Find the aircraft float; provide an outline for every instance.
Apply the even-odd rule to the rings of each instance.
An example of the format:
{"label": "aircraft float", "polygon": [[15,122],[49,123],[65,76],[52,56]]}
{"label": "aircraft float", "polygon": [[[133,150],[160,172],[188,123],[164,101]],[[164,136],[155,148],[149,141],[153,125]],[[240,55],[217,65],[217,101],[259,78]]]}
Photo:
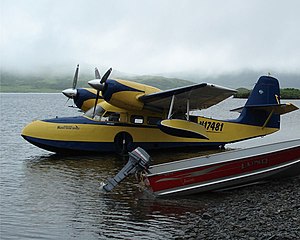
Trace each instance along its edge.
{"label": "aircraft float", "polygon": [[76,89],[79,65],[77,67],[74,78],[73,87],[62,92],[69,98],[73,98],[75,104],[84,111],[90,107],[83,115],[74,117],[65,117],[34,121],[26,126],[22,132],[22,136],[29,142],[41,148],[57,153],[114,152],[123,154],[140,146],[146,150],[184,147],[211,148],[217,148],[222,147],[226,144],[266,135],[276,132],[280,129],[280,115],[299,109],[291,103],[280,104],[280,91],[278,79],[270,76],[261,76],[258,80],[248,99],[243,107],[232,110],[241,113],[236,119],[226,120],[221,120],[204,117],[196,114],[194,110],[206,109],[232,96],[236,91],[232,89],[208,83],[200,83],[163,91],[152,86],[119,79],[108,79],[112,69],[108,70],[101,79],[98,69],[95,70],[95,79],[88,82],[95,90],[87,89]]}

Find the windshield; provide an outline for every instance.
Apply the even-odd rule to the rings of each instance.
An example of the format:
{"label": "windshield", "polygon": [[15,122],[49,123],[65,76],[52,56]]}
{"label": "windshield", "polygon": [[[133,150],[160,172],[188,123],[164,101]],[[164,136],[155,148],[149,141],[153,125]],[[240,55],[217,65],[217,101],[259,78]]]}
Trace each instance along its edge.
{"label": "windshield", "polygon": [[[95,117],[99,117],[101,117],[105,111],[101,106],[97,105],[96,108],[95,113]],[[86,116],[90,118],[93,118],[94,117],[93,115],[94,111],[94,107],[91,108],[83,114],[85,115],[83,116]]]}
{"label": "windshield", "polygon": [[120,113],[113,112],[107,111],[100,106],[98,105],[97,104],[95,112],[95,116],[93,116],[94,111],[94,107],[88,110],[84,115],[85,116],[93,119],[99,121],[111,121],[116,122],[120,121]]}

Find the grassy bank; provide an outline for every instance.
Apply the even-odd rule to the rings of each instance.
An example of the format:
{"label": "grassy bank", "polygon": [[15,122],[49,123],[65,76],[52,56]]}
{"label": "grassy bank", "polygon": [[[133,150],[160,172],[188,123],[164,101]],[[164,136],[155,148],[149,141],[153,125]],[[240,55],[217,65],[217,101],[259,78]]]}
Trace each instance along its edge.
{"label": "grassy bank", "polygon": [[[300,89],[292,88],[282,88],[284,89],[280,89],[281,100],[282,99],[300,99]],[[238,92],[233,96],[236,98],[248,98],[251,91],[251,90],[244,88],[238,88],[237,90]]]}

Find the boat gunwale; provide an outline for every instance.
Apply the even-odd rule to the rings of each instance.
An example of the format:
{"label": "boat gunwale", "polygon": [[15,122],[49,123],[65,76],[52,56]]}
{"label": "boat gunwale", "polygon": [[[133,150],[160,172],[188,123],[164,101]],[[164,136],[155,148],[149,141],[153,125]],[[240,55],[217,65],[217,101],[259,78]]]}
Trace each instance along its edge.
{"label": "boat gunwale", "polygon": [[[147,177],[157,176],[174,172],[182,171],[191,169],[196,168],[208,166],[221,163],[226,163],[232,161],[243,160],[259,156],[264,156],[272,153],[276,153],[289,150],[300,147],[300,139],[295,139],[289,141],[273,143],[261,146],[257,146],[244,149],[238,149],[230,151],[213,154],[209,155],[205,155],[198,157],[191,158],[179,160],[178,161],[165,163],[154,165],[149,168],[150,173],[147,174]],[[241,152],[246,150],[249,151],[256,148],[261,148],[269,146],[273,146],[282,144],[287,143],[285,144],[292,142],[299,142],[299,143],[292,146],[287,147],[278,149],[276,150],[270,150],[266,152],[262,153],[253,153],[253,154],[242,157],[237,158],[239,157],[229,159],[224,161],[220,160],[216,162],[212,162],[200,164],[196,166],[189,166],[178,169],[174,169],[168,170],[161,172],[152,173],[151,170],[159,167],[166,166],[170,165],[170,166],[178,164],[195,160],[199,159],[205,159],[217,157],[226,154],[233,154],[237,152]]]}

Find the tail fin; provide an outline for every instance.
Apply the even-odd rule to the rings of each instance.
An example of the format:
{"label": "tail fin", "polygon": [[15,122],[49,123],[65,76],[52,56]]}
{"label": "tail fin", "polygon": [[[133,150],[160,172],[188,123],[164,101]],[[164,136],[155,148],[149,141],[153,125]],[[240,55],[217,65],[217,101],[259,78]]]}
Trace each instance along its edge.
{"label": "tail fin", "polygon": [[277,79],[273,77],[269,76],[261,76],[258,80],[247,101],[245,105],[246,106],[265,105],[276,104],[280,104],[280,92],[279,83]]}
{"label": "tail fin", "polygon": [[233,111],[237,111],[241,113],[236,122],[251,125],[274,128],[280,128],[280,113],[274,110],[279,106],[281,106],[280,101],[280,92],[279,83],[277,79],[270,76],[261,76],[252,91],[244,107],[232,110]]}

